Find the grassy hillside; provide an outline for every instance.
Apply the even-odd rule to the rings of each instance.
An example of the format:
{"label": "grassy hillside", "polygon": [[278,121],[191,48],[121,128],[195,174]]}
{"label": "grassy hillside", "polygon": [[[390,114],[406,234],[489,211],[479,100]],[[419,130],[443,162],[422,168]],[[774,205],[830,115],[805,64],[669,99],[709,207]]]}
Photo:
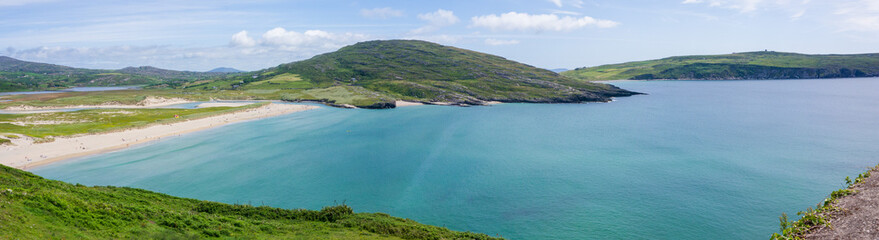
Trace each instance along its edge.
{"label": "grassy hillside", "polygon": [[701,79],[714,80],[737,79],[783,79],[865,77],[879,76],[879,54],[829,55],[812,55],[764,51],[717,55],[688,56],[672,57],[655,60],[606,65],[594,67],[578,68],[574,70],[563,72],[562,75],[581,80],[613,80],[628,79],[639,80],[662,79]]}
{"label": "grassy hillside", "polygon": [[206,73],[168,70],[151,67],[131,67],[118,70],[102,70],[75,68],[51,64],[23,61],[8,57],[0,56],[0,92],[60,89],[78,86],[105,86],[138,85],[178,86],[185,82],[225,76],[227,73]]}
{"label": "grassy hillside", "polygon": [[[79,134],[98,133],[116,130],[134,128],[157,124],[165,124],[201,118],[258,107],[268,103],[257,103],[238,107],[218,107],[187,109],[161,108],[147,109],[90,109],[68,112],[56,112],[21,114],[0,114],[0,134],[19,134],[37,138],[70,136]],[[41,124],[28,124],[37,122]]]}
{"label": "grassy hillside", "polygon": [[354,213],[351,208],[345,205],[326,207],[320,210],[284,209],[261,206],[235,205],[175,197],[139,189],[123,187],[89,187],[45,179],[27,172],[0,165],[0,239],[191,239],[214,238],[237,239],[494,239],[484,234],[452,231],[444,228],[420,224],[411,220],[393,217],[380,213]]}
{"label": "grassy hillside", "polygon": [[564,77],[553,72],[508,60],[497,56],[417,40],[388,40],[363,42],[344,47],[335,52],[319,55],[307,60],[282,65],[244,75],[237,78],[187,85],[186,89],[219,90],[240,90],[267,89],[284,90],[283,98],[289,100],[315,100],[378,108],[393,107],[393,102],[398,99],[427,102],[444,102],[473,105],[483,104],[487,101],[516,102],[576,102],[607,101],[614,96],[627,96],[635,94],[610,85],[583,82]]}

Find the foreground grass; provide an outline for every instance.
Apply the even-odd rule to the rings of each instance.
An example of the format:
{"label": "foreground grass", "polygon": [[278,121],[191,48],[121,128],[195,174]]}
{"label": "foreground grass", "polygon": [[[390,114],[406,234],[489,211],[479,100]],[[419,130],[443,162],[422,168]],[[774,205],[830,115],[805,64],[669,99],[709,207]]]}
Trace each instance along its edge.
{"label": "foreground grass", "polygon": [[[7,134],[12,133],[25,135],[38,138],[44,138],[50,136],[66,136],[90,133],[97,133],[124,129],[141,127],[152,124],[169,123],[211,116],[258,107],[268,103],[257,103],[239,107],[218,107],[190,109],[92,109],[69,112],[61,112],[26,114],[0,114],[0,133]],[[17,125],[11,123],[32,123],[39,122],[46,123],[53,122],[56,124]]]}
{"label": "foreground grass", "polygon": [[354,213],[351,208],[345,205],[326,207],[319,211],[299,209],[282,209],[263,206],[235,205],[175,197],[139,189],[123,187],[89,187],[45,179],[27,172],[0,165],[0,239],[190,239],[213,238],[242,239],[495,239],[484,234],[452,231],[444,228],[420,224],[411,220],[393,217],[380,213]]}
{"label": "foreground grass", "polygon": [[869,177],[872,170],[879,168],[879,164],[873,168],[859,175],[852,181],[850,177],[846,177],[846,188],[834,191],[825,199],[814,208],[809,208],[805,211],[798,212],[797,215],[802,216],[798,221],[789,221],[787,216],[784,212],[780,218],[780,233],[773,233],[771,239],[775,240],[790,239],[803,239],[802,237],[817,226],[830,226],[829,219],[831,213],[840,209],[832,205],[840,198],[855,193],[854,187]]}

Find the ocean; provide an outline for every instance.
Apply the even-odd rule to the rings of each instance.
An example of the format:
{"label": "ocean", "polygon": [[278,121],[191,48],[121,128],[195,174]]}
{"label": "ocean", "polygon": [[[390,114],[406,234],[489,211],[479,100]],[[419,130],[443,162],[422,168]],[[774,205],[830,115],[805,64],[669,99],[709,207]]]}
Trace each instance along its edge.
{"label": "ocean", "polygon": [[783,212],[791,216],[822,201],[831,191],[843,187],[845,177],[858,175],[879,162],[879,78],[856,79],[705,81],[630,81],[612,82],[619,87],[649,94],[615,99],[609,103],[567,104],[505,104],[477,107],[415,106],[386,110],[339,109],[331,107],[218,127],[124,150],[55,163],[30,170],[39,175],[72,183],[137,187],[178,196],[230,203],[313,209],[345,202],[357,212],[381,212],[455,230],[479,232],[514,239],[765,239],[778,229],[778,218]]}

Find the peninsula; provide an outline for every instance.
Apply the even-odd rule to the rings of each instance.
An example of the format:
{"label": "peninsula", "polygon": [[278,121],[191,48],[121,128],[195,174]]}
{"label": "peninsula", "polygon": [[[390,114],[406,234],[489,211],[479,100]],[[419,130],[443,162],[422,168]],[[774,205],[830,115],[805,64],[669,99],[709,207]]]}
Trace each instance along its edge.
{"label": "peninsula", "polygon": [[814,55],[766,51],[716,55],[703,55],[671,57],[655,60],[631,62],[590,67],[585,67],[560,73],[571,78],[590,81],[597,80],[656,80],[663,79],[694,80],[725,80],[748,79],[806,79],[829,78],[870,77],[879,76],[879,54],[847,54]]}

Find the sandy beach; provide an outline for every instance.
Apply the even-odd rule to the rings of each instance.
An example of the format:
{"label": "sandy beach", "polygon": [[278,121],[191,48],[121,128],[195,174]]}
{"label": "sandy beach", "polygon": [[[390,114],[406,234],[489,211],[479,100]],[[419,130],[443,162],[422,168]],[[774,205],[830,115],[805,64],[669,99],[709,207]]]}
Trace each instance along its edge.
{"label": "sandy beach", "polygon": [[0,145],[0,164],[22,169],[71,158],[101,153],[124,148],[161,139],[163,137],[173,136],[238,122],[280,115],[317,108],[316,106],[272,103],[258,108],[248,109],[226,114],[168,124],[152,125],[145,127],[114,132],[106,133],[55,138],[53,142],[41,143],[35,143],[32,139],[25,137],[13,140],[12,145]]}
{"label": "sandy beach", "polygon": [[395,103],[396,107],[416,106],[423,105],[425,104],[418,102],[414,102],[398,100]]}
{"label": "sandy beach", "polygon": [[31,113],[54,112],[67,109],[92,108],[123,109],[154,108],[194,102],[186,99],[178,98],[148,97],[134,105],[130,105],[110,103],[98,105],[81,105],[59,106],[50,106],[40,107],[21,105],[23,106],[10,106],[0,110],[2,110],[7,113]]}

